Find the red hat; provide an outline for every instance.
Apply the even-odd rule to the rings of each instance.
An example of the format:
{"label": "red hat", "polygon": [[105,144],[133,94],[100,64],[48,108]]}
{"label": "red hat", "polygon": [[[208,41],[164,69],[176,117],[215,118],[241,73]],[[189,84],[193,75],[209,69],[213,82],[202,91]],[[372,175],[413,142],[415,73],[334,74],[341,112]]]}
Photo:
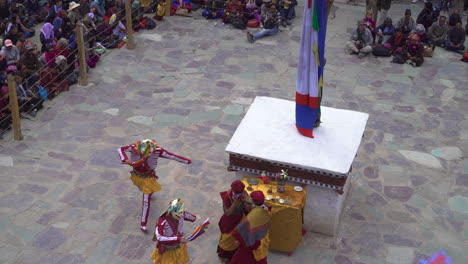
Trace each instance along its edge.
{"label": "red hat", "polygon": [[239,180],[237,180],[231,183],[231,190],[236,193],[242,193],[244,190],[245,186],[243,182]]}
{"label": "red hat", "polygon": [[262,191],[253,191],[250,195],[255,204],[263,204],[265,199],[265,197]]}

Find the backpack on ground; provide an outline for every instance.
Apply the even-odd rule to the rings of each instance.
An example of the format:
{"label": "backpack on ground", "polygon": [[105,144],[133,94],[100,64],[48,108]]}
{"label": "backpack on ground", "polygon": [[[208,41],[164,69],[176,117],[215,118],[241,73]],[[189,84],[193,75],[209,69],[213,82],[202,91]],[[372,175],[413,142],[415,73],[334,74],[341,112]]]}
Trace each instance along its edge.
{"label": "backpack on ground", "polygon": [[236,18],[232,20],[232,24],[234,28],[241,29],[245,29],[246,27],[246,26],[243,20],[241,19]]}
{"label": "backpack on ground", "polygon": [[390,57],[391,55],[391,53],[387,48],[380,44],[376,44],[372,49],[372,54],[377,57]]}
{"label": "backpack on ground", "polygon": [[254,28],[258,28],[260,26],[260,22],[256,19],[252,19],[247,22],[247,27]]}
{"label": "backpack on ground", "polygon": [[151,30],[155,28],[156,27],[156,23],[155,20],[151,19],[152,18],[147,18],[146,28],[147,30]]}
{"label": "backpack on ground", "polygon": [[392,60],[392,63],[403,64],[405,63],[405,61],[402,55],[400,54],[398,54],[394,56]]}

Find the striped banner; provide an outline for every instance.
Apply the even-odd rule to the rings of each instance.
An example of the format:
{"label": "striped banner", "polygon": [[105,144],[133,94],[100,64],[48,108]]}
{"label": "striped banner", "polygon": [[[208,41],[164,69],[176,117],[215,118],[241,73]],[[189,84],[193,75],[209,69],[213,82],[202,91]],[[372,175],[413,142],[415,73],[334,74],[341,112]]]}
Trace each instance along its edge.
{"label": "striped banner", "polygon": [[296,95],[296,126],[299,132],[304,136],[313,138],[313,129],[320,121],[320,105],[322,96],[323,76],[323,72],[325,61],[324,57],[327,17],[328,0],[307,0],[304,7],[303,25],[299,53],[299,60],[297,68]]}

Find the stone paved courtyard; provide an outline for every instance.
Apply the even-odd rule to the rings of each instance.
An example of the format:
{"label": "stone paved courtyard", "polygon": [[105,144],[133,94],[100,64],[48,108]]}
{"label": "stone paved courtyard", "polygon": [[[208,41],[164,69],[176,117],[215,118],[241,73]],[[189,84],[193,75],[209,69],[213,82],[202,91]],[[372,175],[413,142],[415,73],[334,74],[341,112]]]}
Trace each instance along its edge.
{"label": "stone paved courtyard", "polygon": [[[255,96],[268,96],[294,100],[297,56],[302,19],[298,17],[291,29],[252,44],[246,41],[244,32],[220,26],[196,16],[169,18],[154,30],[138,33],[136,50],[113,50],[92,70],[88,87],[75,87],[47,104],[34,120],[22,120],[24,141],[13,141],[8,133],[0,143],[0,263],[49,264],[149,263],[154,244],[151,233],[143,234],[139,229],[141,195],[128,178],[128,168],[118,163],[117,147],[144,138],[153,138],[170,151],[194,159],[190,166],[171,161],[161,160],[158,171],[163,190],[154,196],[150,218],[152,226],[169,200],[178,197],[185,199],[189,211],[212,219],[212,226],[207,234],[189,245],[192,263],[220,263],[215,252],[219,234],[217,222],[222,212],[218,191],[227,190],[235,174],[226,171],[227,159],[224,149]],[[279,252],[269,252],[269,263],[358,264],[412,264],[442,249],[458,264],[468,264],[468,163],[464,156],[467,152],[468,66],[459,61],[461,56],[436,49],[434,58],[428,58],[420,68],[390,63],[390,59],[369,57],[362,59],[345,54],[344,45],[357,20],[363,16],[363,7],[336,4],[336,18],[329,20],[324,96],[324,105],[370,113],[370,117],[363,141],[353,167],[351,189],[344,208],[338,234],[333,238],[309,232],[291,257]],[[395,3],[389,13],[396,21],[409,4]],[[410,6],[416,17],[421,4]]]}

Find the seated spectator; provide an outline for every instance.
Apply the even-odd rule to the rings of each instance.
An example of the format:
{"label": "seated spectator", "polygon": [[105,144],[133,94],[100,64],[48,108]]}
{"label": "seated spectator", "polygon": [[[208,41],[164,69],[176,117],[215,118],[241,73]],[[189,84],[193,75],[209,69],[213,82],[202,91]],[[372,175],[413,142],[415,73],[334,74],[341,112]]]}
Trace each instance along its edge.
{"label": "seated spectator", "polygon": [[375,34],[376,36],[376,42],[380,44],[384,44],[392,37],[395,32],[395,28],[392,23],[392,19],[389,17],[388,16],[385,20],[384,24],[383,24],[376,28]]}
{"label": "seated spectator", "polygon": [[75,69],[74,65],[70,64],[67,63],[67,59],[63,56],[61,55],[57,57],[55,61],[60,77],[60,79],[66,79],[69,85],[75,84],[78,80],[79,74],[78,70]]}
{"label": "seated spectator", "polygon": [[53,10],[52,16],[57,16],[60,11],[63,10],[63,4],[62,0],[58,0],[54,6],[53,4],[52,12]]}
{"label": "seated spectator", "polygon": [[363,20],[366,24],[367,28],[372,32],[375,32],[376,27],[376,23],[374,19],[373,21],[373,11],[369,9],[370,10],[367,10],[365,18]]}
{"label": "seated spectator", "polygon": [[465,33],[462,27],[462,25],[461,21],[460,21],[455,24],[455,27],[449,29],[447,37],[447,40],[445,44],[445,48],[448,50],[456,52],[463,54],[463,52],[465,48],[464,44],[465,38]]}
{"label": "seated spectator", "polygon": [[[88,1],[89,0],[80,0],[79,5],[79,9],[80,17],[83,18],[89,13],[90,13],[90,5]],[[119,2],[118,0],[117,2]]]}
{"label": "seated spectator", "polygon": [[40,66],[41,66],[39,61],[37,52],[32,44],[27,44],[25,47],[26,51],[25,53],[21,55],[20,62],[20,63],[26,67],[27,71],[31,74],[39,70]]}
{"label": "seated spectator", "polygon": [[61,38],[57,43],[57,44],[54,48],[55,57],[56,56],[62,55],[66,57],[67,57],[70,55],[70,51],[68,45],[69,45],[69,41],[67,39],[63,38]]}
{"label": "seated spectator", "polygon": [[248,0],[246,4],[246,8],[245,9],[246,13],[245,15],[248,20],[252,19],[256,19],[260,25],[262,24],[262,20],[261,18],[259,9],[254,0]]}
{"label": "seated spectator", "polygon": [[67,15],[65,10],[60,10],[57,15],[54,19],[53,22],[54,30],[54,34],[57,39],[59,39],[62,37],[65,25],[65,23],[64,19]]}
{"label": "seated spectator", "polygon": [[20,55],[20,53],[18,49],[15,45],[13,45],[12,41],[6,38],[5,43],[0,52],[0,54],[4,56],[8,65],[14,65],[18,63],[19,63]]}
{"label": "seated spectator", "polygon": [[280,0],[279,3],[279,12],[280,12],[283,23],[289,25],[291,24],[291,20],[294,12],[294,6],[291,0]]}
{"label": "seated spectator", "polygon": [[403,49],[402,55],[405,62],[413,66],[413,67],[417,67],[421,66],[424,61],[423,54],[423,45],[420,41],[420,37],[415,34],[413,34],[409,36],[408,40]]}
{"label": "seated spectator", "polygon": [[52,46],[48,46],[46,50],[43,54],[43,57],[46,65],[50,67],[54,67],[54,66],[56,55],[54,51],[54,47]]}
{"label": "seated spectator", "polygon": [[426,33],[425,27],[421,24],[417,24],[415,28],[411,33],[418,35],[420,39],[420,42],[424,44],[429,44],[430,41],[427,34]]}
{"label": "seated spectator", "polygon": [[446,23],[446,17],[442,15],[441,17],[440,15],[438,22],[434,22],[432,26],[429,28],[428,33],[429,37],[431,38],[432,42],[435,46],[440,46],[444,47],[445,45],[448,29],[448,27]]}
{"label": "seated spectator", "polygon": [[69,89],[68,81],[64,79],[61,78],[64,77],[60,75],[58,69],[54,68],[57,66],[54,62],[52,67],[47,67],[40,72],[40,77],[39,84],[47,90],[49,99],[51,99],[56,96],[61,92],[64,91],[68,91]]}
{"label": "seated spectator", "polygon": [[192,10],[191,1],[189,0],[174,0],[172,1],[171,10],[171,15],[180,14],[190,13]]}
{"label": "seated spectator", "polygon": [[263,1],[260,7],[260,13],[262,17],[262,19],[269,10],[270,10],[272,2],[272,0],[263,0]]}
{"label": "seated spectator", "polygon": [[94,9],[96,13],[95,12],[97,22],[101,22],[103,17],[105,16],[105,0],[95,0],[90,4],[90,8],[91,10]]}
{"label": "seated spectator", "polygon": [[87,65],[91,68],[95,68],[97,63],[98,62],[100,58],[100,54],[96,52],[96,49],[98,49],[102,47],[96,44],[96,38],[94,34],[90,33],[87,43],[88,44],[88,48],[86,50]]}
{"label": "seated spectator", "polygon": [[425,28],[429,28],[436,20],[437,22],[437,14],[434,12],[432,3],[430,2],[426,2],[425,5],[424,9],[420,12],[416,20],[417,24],[422,24]]}
{"label": "seated spectator", "polygon": [[406,38],[411,31],[415,28],[416,24],[414,20],[411,16],[411,11],[410,9],[406,9],[405,14],[405,16],[400,19],[397,25],[396,30],[402,33],[405,37]]}
{"label": "seated spectator", "polygon": [[15,76],[16,83],[17,87],[16,89],[18,98],[18,103],[20,107],[20,111],[25,112],[29,114],[34,117],[36,116],[38,110],[42,109],[43,101],[39,96],[35,94],[33,94],[23,82],[23,76],[19,73],[18,72]]}
{"label": "seated spectator", "polygon": [[157,5],[156,13],[154,17],[153,17],[154,19],[159,21],[163,20],[163,18],[165,14],[165,0],[158,0]]}
{"label": "seated spectator", "polygon": [[10,7],[7,1],[8,0],[0,0],[0,20],[3,20],[10,17],[11,13],[10,12]]}
{"label": "seated spectator", "polygon": [[29,38],[33,36],[35,32],[35,30],[24,25],[23,21],[20,16],[16,15],[15,14],[12,18],[12,26],[15,25],[17,26],[19,32],[22,32],[25,36],[25,38]]}
{"label": "seated spectator", "polygon": [[39,13],[36,18],[36,21],[39,22],[52,22],[54,18],[54,12],[49,1],[46,1],[42,7],[40,9]]}
{"label": "seated spectator", "polygon": [[247,38],[250,43],[252,43],[261,38],[268,36],[277,34],[279,31],[279,27],[281,23],[281,16],[279,12],[277,11],[276,7],[273,3],[268,10],[266,12],[264,16],[262,16],[263,26],[264,28],[259,32],[253,35],[249,32],[247,30]]}
{"label": "seated spectator", "polygon": [[54,32],[54,26],[50,23],[45,23],[41,29],[40,38],[41,43],[42,45],[41,52],[45,52],[47,50],[47,46],[52,46],[53,48],[56,44],[56,40]]}
{"label": "seated spectator", "polygon": [[72,27],[74,28],[76,24],[81,18],[80,13],[78,8],[80,5],[75,2],[71,2],[69,6],[68,13],[68,18],[70,22]]}
{"label": "seated spectator", "polygon": [[[1,133],[8,129],[10,127],[11,123],[11,115],[9,105],[9,93],[8,86],[2,86],[0,89],[0,132]],[[0,139],[2,135],[0,134]]]}
{"label": "seated spectator", "polygon": [[207,19],[214,19],[221,18],[223,15],[225,11],[224,10],[224,1],[216,0],[208,0],[206,5],[206,9],[203,10],[201,15]]}
{"label": "seated spectator", "polygon": [[41,7],[40,8],[39,0],[26,0],[25,3],[29,13],[30,17],[36,21],[36,22],[40,22],[38,21],[37,20],[37,16],[39,15]]}
{"label": "seated spectator", "polygon": [[103,42],[104,45],[106,45],[105,42],[110,42],[113,31],[112,27],[109,22],[109,18],[106,16],[104,17],[103,18],[103,22],[101,23],[97,26],[97,32],[99,32],[97,39],[98,42]]}
{"label": "seated spectator", "polygon": [[461,23],[461,17],[459,13],[459,10],[455,9],[451,15],[450,14],[449,21],[449,27],[455,27],[456,23],[459,22]]}
{"label": "seated spectator", "polygon": [[227,3],[225,12],[222,18],[224,23],[230,23],[234,24],[234,20],[235,22],[236,20],[245,25],[247,21],[244,21],[244,14],[243,16],[244,11],[243,6],[241,1],[237,0],[231,0],[227,2]]}
{"label": "seated spectator", "polygon": [[16,45],[19,38],[20,33],[17,26],[16,25],[12,25],[9,31],[5,36],[6,39],[10,39],[14,45]]}
{"label": "seated spectator", "polygon": [[113,34],[117,36],[119,40],[123,40],[123,39],[126,35],[126,26],[124,24],[125,21],[124,20],[120,20],[116,26],[113,31]]}
{"label": "seated spectator", "polygon": [[352,54],[358,55],[359,58],[362,58],[372,52],[372,47],[373,39],[372,34],[368,28],[366,23],[362,20],[359,20],[357,28],[353,30],[350,40],[346,44],[348,51]]}

